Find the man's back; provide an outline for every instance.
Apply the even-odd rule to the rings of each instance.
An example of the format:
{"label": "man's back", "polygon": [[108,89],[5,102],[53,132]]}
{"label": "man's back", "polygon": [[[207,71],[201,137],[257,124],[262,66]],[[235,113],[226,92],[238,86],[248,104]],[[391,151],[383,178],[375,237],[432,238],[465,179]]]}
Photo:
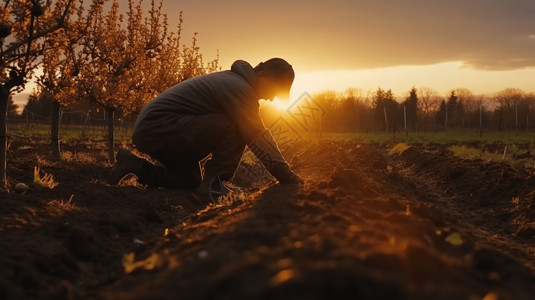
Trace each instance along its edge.
{"label": "man's back", "polygon": [[195,116],[211,114],[223,114],[229,116],[236,124],[245,142],[254,138],[263,131],[264,127],[258,113],[258,103],[254,92],[255,76],[254,71],[248,63],[243,61],[237,61],[232,66],[231,70],[214,73],[190,79],[176,85],[165,91],[143,108],[135,124],[132,138],[134,143],[144,151],[150,152],[151,148],[157,148],[163,142],[162,138],[172,134]]}

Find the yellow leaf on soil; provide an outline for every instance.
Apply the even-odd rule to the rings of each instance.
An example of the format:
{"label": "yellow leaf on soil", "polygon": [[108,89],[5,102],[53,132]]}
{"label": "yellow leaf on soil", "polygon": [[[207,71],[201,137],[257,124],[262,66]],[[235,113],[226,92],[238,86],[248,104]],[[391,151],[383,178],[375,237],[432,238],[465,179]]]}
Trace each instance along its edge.
{"label": "yellow leaf on soil", "polygon": [[389,150],[389,155],[391,155],[395,153],[399,155],[400,155],[405,151],[411,147],[405,143],[398,143]]}
{"label": "yellow leaf on soil", "polygon": [[296,273],[291,269],[286,269],[279,272],[271,279],[271,283],[273,286],[277,286],[286,282],[290,280],[295,277]]}
{"label": "yellow leaf on soil", "polygon": [[155,268],[158,261],[158,256],[157,254],[153,254],[145,259],[140,261],[135,262],[135,255],[132,251],[131,253],[128,253],[124,254],[122,262],[125,273],[130,273],[139,268],[143,268],[146,270],[151,270]]}
{"label": "yellow leaf on soil", "polygon": [[462,239],[460,234],[458,233],[450,233],[444,240],[454,246],[459,246],[463,244],[464,242]]}
{"label": "yellow leaf on soil", "polygon": [[498,300],[499,298],[497,294],[493,292],[491,292],[487,294],[483,299],[484,300]]}

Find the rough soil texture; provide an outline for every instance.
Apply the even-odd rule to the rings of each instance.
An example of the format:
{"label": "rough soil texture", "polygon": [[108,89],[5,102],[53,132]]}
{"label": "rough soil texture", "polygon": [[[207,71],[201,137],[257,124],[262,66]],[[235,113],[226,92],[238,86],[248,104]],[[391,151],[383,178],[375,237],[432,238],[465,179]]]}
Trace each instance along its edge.
{"label": "rough soil texture", "polygon": [[306,181],[302,186],[280,185],[267,177],[260,167],[243,163],[235,181],[245,192],[245,200],[231,208],[200,202],[192,191],[148,189],[125,179],[118,187],[106,184],[111,165],[106,163],[104,144],[81,142],[62,145],[67,154],[61,163],[46,160],[48,145],[37,142],[11,143],[8,170],[11,184],[33,181],[33,167],[39,165],[44,172],[52,174],[60,185],[53,190],[32,188],[25,194],[0,194],[0,299],[535,299],[535,177],[529,168],[514,169],[504,164],[456,159],[442,146],[420,146],[389,156],[378,147],[360,142],[325,139],[315,142],[299,143],[286,153],[289,162]]}

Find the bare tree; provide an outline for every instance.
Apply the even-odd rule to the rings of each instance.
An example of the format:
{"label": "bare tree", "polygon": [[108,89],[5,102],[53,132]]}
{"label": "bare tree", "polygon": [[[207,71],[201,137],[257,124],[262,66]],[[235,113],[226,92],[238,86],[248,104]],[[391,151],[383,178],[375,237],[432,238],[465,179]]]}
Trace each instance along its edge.
{"label": "bare tree", "polygon": [[513,126],[518,130],[518,106],[524,97],[525,93],[523,90],[515,88],[507,88],[496,93],[494,97],[497,104],[497,111],[499,115],[500,123],[500,128],[507,129],[507,126]]}
{"label": "bare tree", "polygon": [[466,88],[458,88],[454,90],[457,97],[457,103],[459,107],[458,112],[458,121],[463,129],[467,125],[472,125],[466,123],[470,122],[467,119],[470,115],[479,110],[476,102],[475,104],[475,97],[472,91]]}
{"label": "bare tree", "polygon": [[365,118],[367,108],[369,104],[368,100],[361,89],[352,88],[348,88],[345,92],[342,97],[347,102],[346,106],[347,108],[346,113],[349,120],[348,122],[354,126],[357,131],[362,132],[363,122]]}
{"label": "bare tree", "polygon": [[[431,124],[432,116],[437,112],[442,99],[439,93],[435,90],[431,88],[427,87],[420,87],[418,95],[418,111],[420,112],[422,123],[427,124]],[[425,128],[425,125],[422,126]]]}

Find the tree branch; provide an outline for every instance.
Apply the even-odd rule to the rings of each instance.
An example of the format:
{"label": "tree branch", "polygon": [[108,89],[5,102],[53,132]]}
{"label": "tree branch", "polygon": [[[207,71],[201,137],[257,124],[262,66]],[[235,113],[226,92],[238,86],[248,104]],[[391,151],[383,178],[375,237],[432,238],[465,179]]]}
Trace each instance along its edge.
{"label": "tree branch", "polygon": [[[23,75],[22,77],[21,73],[17,73],[19,74],[14,74],[14,76],[10,76],[10,78],[4,85],[4,86],[7,91],[11,91],[12,88],[16,86],[19,86],[24,84]],[[13,71],[11,72],[15,73],[17,72]]]}
{"label": "tree branch", "polygon": [[27,45],[27,50],[25,56],[25,60],[20,73],[21,76],[24,76],[25,71],[30,58],[31,48],[31,47],[33,40],[33,30],[35,18],[34,14],[31,14],[31,17],[29,31],[29,35]]}
{"label": "tree branch", "polygon": [[72,2],[72,0],[69,0],[63,13],[60,19],[58,20],[57,21],[59,27],[62,27],[64,23],[68,12],[71,4]]}
{"label": "tree branch", "polygon": [[[55,31],[61,28],[63,28],[65,19],[68,13],[72,0],[69,0],[65,9],[60,19],[56,20],[56,24],[46,30],[40,31],[33,33],[33,29],[32,31],[33,37],[27,41],[21,41],[10,44],[8,48],[2,53],[5,55],[9,55],[14,52],[22,46],[27,43],[33,39],[38,39],[44,37],[50,33]],[[33,4],[36,0],[32,0]],[[5,3],[9,3],[9,0]],[[33,13],[31,17],[34,17]],[[33,27],[33,21],[31,25]]]}

